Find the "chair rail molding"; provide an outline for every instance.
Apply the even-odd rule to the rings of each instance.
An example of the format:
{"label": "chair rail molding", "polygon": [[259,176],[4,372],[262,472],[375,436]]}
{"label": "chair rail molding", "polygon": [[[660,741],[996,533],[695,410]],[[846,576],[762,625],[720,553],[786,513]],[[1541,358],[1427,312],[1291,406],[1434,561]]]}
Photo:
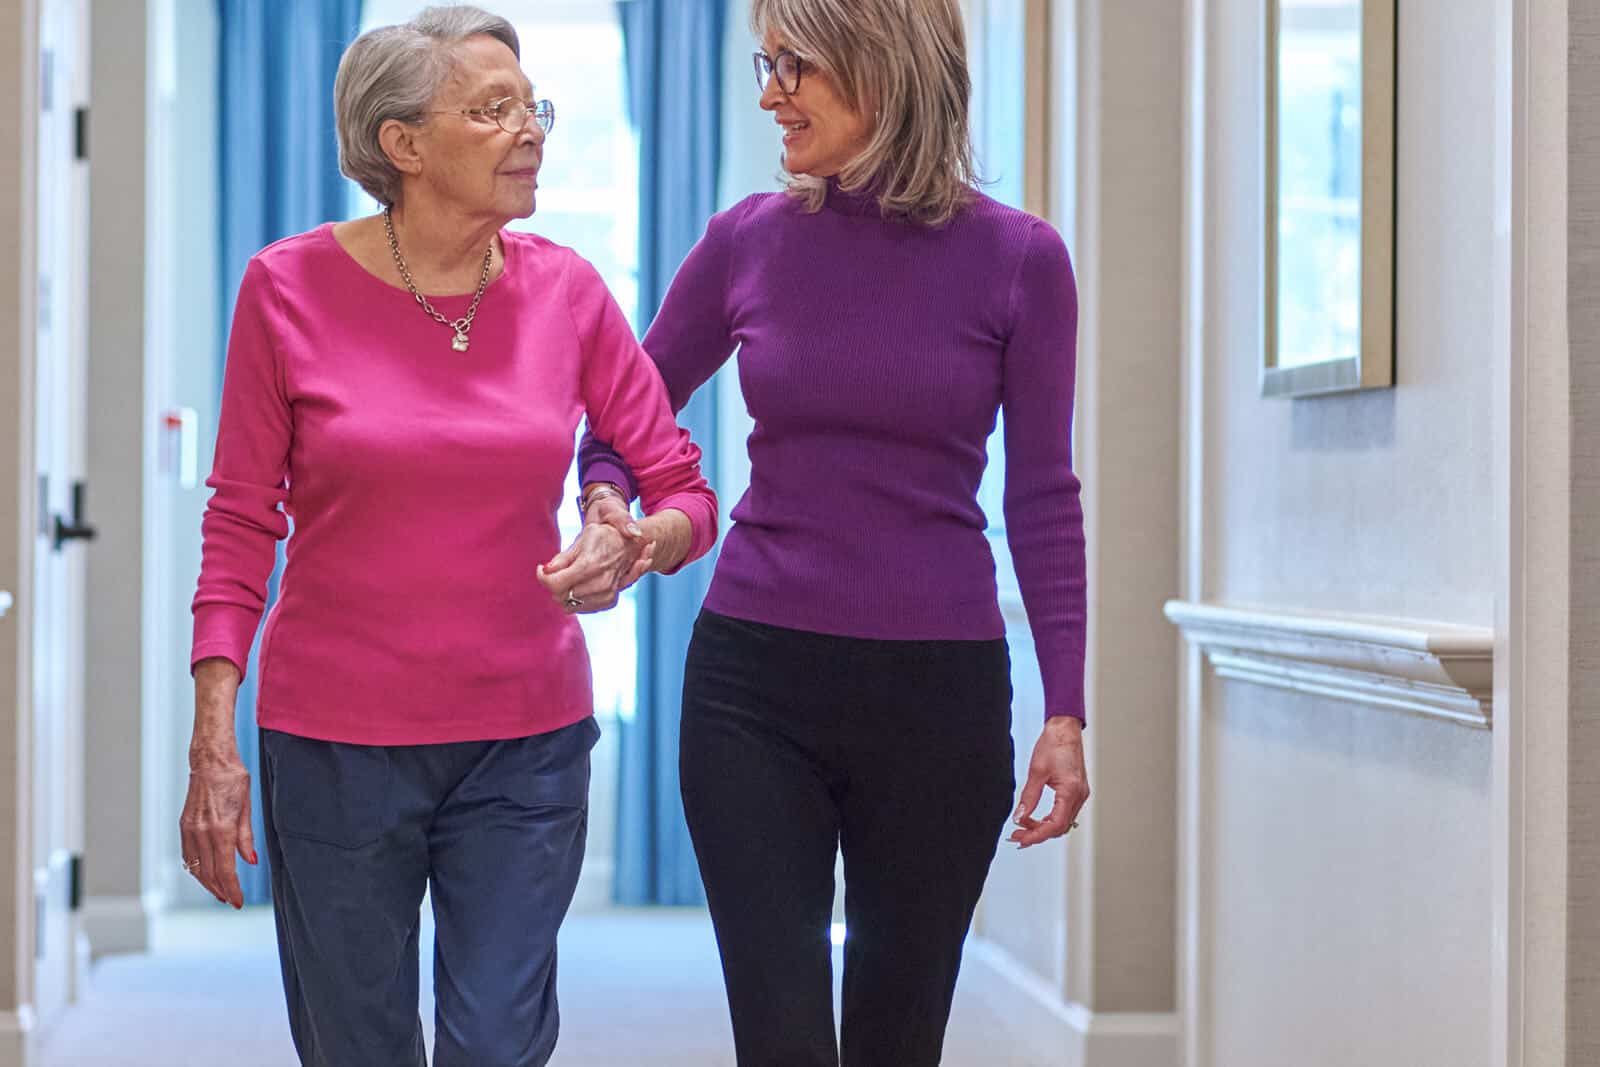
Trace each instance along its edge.
{"label": "chair rail molding", "polygon": [[1166,603],[1165,614],[1204,655],[1220,677],[1440,719],[1467,727],[1486,729],[1491,727],[1493,695],[1493,629],[1405,619],[1302,612],[1175,600]]}

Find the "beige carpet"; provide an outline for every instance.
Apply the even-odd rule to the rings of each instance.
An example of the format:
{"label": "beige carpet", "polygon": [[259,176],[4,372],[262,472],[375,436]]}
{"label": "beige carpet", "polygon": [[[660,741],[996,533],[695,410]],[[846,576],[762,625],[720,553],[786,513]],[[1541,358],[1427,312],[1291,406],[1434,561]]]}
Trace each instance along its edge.
{"label": "beige carpet", "polygon": [[[155,951],[147,955],[109,958],[95,965],[89,994],[42,1042],[41,1067],[293,1067],[296,1061],[286,1028],[269,911],[251,908],[244,913],[184,912],[164,918],[157,927]],[[552,1067],[734,1067],[731,1040],[710,924],[702,912],[640,910],[573,916],[563,930],[560,981],[563,1033]],[[951,1067],[1041,1067],[1007,1053],[1004,1025],[959,991],[943,1062]],[[432,1042],[430,969],[425,964],[422,1016]],[[430,959],[431,944],[423,943],[424,961]]]}

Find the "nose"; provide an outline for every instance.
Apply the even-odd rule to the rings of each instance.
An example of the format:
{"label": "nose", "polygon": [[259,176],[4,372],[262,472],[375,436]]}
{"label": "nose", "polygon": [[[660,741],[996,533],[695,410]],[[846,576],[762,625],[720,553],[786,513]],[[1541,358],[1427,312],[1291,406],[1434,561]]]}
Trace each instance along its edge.
{"label": "nose", "polygon": [[548,135],[531,114],[519,134],[519,141],[532,141],[536,146],[543,147]]}
{"label": "nose", "polygon": [[783,91],[775,74],[770,79],[759,100],[759,105],[763,110],[774,111],[785,101],[786,95]]}

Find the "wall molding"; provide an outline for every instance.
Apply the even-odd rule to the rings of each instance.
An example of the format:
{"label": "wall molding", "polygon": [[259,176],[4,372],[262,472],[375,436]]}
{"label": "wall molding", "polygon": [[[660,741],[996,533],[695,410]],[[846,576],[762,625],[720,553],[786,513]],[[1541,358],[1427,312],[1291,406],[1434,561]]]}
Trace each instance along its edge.
{"label": "wall molding", "polygon": [[1492,629],[1409,620],[1288,611],[1175,600],[1167,603],[1164,613],[1205,656],[1219,676],[1394,711],[1422,715],[1469,727],[1488,729],[1492,723],[1494,642]]}
{"label": "wall molding", "polygon": [[1048,983],[992,941],[975,937],[966,942],[961,983],[999,1017],[1008,1019],[1007,1035],[1029,1059],[1067,1067],[1179,1067],[1179,1025],[1176,1013],[1097,1013],[1080,1003],[1063,1000]]}

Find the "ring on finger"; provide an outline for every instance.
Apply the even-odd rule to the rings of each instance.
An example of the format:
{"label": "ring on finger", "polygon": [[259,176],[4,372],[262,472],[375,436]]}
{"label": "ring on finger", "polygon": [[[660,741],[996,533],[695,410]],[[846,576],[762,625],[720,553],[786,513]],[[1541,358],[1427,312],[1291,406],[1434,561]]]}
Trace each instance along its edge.
{"label": "ring on finger", "polygon": [[184,871],[191,874],[195,873],[201,865],[201,861],[197,859],[192,860],[184,859],[182,866]]}
{"label": "ring on finger", "polygon": [[570,609],[577,609],[583,607],[584,601],[573,593],[569,591],[564,602],[566,607]]}

